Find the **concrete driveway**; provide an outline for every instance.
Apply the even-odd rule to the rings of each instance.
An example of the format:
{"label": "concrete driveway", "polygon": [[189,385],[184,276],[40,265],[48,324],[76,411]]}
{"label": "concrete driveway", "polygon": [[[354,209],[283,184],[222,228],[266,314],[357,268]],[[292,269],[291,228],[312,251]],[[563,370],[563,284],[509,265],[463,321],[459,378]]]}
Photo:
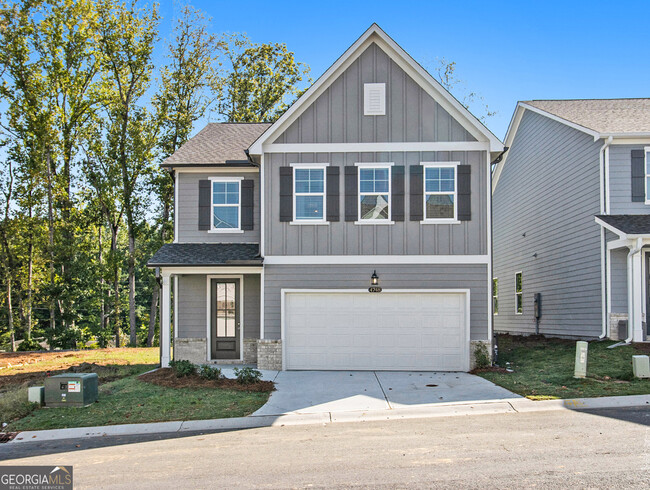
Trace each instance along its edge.
{"label": "concrete driveway", "polygon": [[252,415],[278,415],[292,413],[309,413],[387,410],[406,407],[427,406],[445,403],[459,403],[499,401],[521,397],[482,378],[465,373],[356,371],[279,371],[274,378],[271,372],[265,372],[265,379],[274,379],[277,391],[273,392],[268,402]]}

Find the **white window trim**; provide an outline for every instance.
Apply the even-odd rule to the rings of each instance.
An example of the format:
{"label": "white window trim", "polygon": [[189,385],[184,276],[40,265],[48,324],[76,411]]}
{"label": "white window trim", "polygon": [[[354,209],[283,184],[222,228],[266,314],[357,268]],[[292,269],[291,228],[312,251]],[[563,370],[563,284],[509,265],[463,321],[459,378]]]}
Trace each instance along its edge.
{"label": "white window trim", "polygon": [[[514,309],[516,315],[522,315],[523,313],[523,272],[521,271],[517,271],[519,272],[515,272],[515,283],[514,287],[515,299]],[[521,291],[517,293],[517,284],[516,286],[517,277],[520,273],[521,277]],[[522,311],[520,312],[517,311],[517,296],[520,295],[522,299],[521,301]]]}
{"label": "white window trim", "polygon": [[[327,173],[326,169],[329,165],[329,163],[292,163],[289,165],[293,168],[292,175],[293,182],[292,185],[292,194],[293,216],[292,221],[288,224],[293,225],[329,225],[327,218]],[[297,211],[296,200],[297,196],[296,189],[295,169],[319,169],[323,171],[323,190],[322,194],[323,200],[323,215],[322,219],[298,219],[296,216],[296,209]],[[320,195],[320,193],[316,194],[312,193],[300,193],[300,195]]]}
{"label": "white window trim", "polygon": [[649,193],[650,189],[648,189],[648,178],[650,177],[650,173],[648,171],[648,155],[650,152],[650,147],[646,146],[644,149],[644,172],[645,202],[646,205],[650,204],[650,197]]}
{"label": "white window trim", "polygon": [[376,219],[361,219],[361,195],[383,195],[383,192],[362,193],[360,189],[360,180],[361,172],[357,170],[357,215],[358,219],[353,223],[356,225],[391,225],[395,223],[392,219],[392,174],[391,167],[395,164],[392,162],[356,162],[355,166],[366,169],[371,168],[375,169],[380,168],[385,168],[389,170],[388,179],[388,189],[387,193],[388,197],[388,207],[389,205],[388,219],[384,220]]}
{"label": "white window trim", "polygon": [[[458,190],[457,167],[462,162],[421,162],[423,169],[423,215],[424,219],[419,223],[424,224],[458,224],[462,223],[458,219],[458,201],[457,196]],[[453,194],[454,198],[454,218],[426,218],[426,207],[427,195],[446,195],[451,193],[442,191],[436,192],[426,192],[426,168],[454,168],[454,190]]]}
{"label": "white window trim", "polygon": [[[245,177],[216,177],[214,176],[209,178],[210,182],[210,228],[209,233],[217,233],[221,234],[236,233],[245,233],[241,228],[241,182]],[[232,206],[232,204],[216,205],[213,203],[214,183],[219,182],[231,183],[236,182],[238,185],[238,228],[214,228],[214,207],[217,206],[221,207],[226,206]]]}
{"label": "white window trim", "polygon": [[[498,301],[499,293],[498,295],[499,290],[498,277],[493,277],[492,284],[491,283],[492,289],[492,303],[493,315],[498,315]],[[495,310],[494,306],[494,302],[496,298],[497,302],[497,307]],[[494,290],[495,280],[496,282],[496,295]]]}

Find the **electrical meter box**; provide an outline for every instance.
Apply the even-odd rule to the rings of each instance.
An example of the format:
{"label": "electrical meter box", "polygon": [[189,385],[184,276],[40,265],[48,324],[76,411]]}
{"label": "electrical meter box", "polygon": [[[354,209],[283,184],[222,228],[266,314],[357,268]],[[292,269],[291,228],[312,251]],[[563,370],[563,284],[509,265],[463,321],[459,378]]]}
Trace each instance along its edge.
{"label": "electrical meter box", "polygon": [[45,405],[48,407],[82,407],[87,406],[95,402],[98,397],[98,377],[96,373],[72,373],[57,375],[45,378],[44,388],[45,396]]}

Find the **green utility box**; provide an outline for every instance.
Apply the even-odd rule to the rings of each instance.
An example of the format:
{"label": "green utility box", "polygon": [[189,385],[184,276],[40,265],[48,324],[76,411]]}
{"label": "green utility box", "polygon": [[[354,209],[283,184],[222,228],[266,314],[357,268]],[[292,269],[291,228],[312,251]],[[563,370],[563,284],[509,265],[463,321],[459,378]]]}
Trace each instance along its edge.
{"label": "green utility box", "polygon": [[98,377],[96,373],[72,373],[53,376],[46,378],[44,387],[45,395],[45,405],[48,407],[82,407],[87,406],[95,402],[98,397]]}

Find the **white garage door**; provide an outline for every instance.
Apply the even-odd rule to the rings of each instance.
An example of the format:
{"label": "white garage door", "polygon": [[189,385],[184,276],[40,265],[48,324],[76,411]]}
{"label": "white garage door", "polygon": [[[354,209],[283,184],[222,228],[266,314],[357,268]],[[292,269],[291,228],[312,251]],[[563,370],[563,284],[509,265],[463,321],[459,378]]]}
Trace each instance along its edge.
{"label": "white garage door", "polygon": [[334,293],[326,292],[286,292],[284,310],[284,337],[285,369],[344,370],[421,370],[464,371],[469,370],[469,344],[467,336],[466,293],[399,293],[385,292],[379,293],[357,292]]}

